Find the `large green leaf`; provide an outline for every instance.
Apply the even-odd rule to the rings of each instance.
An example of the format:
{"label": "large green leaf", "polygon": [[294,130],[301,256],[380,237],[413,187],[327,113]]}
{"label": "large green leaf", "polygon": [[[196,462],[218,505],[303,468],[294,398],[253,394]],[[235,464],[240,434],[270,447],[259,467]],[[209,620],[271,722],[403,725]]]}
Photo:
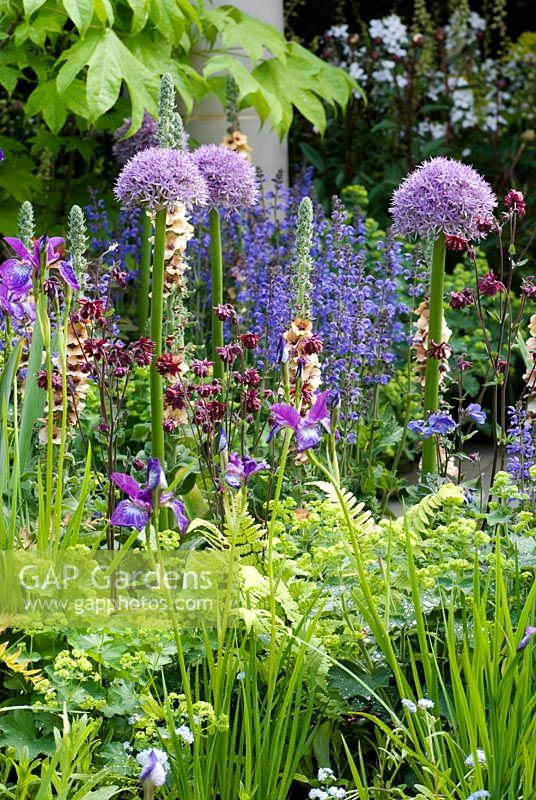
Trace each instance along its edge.
{"label": "large green leaf", "polygon": [[36,11],[48,1],[46,0],[23,0],[23,6],[25,14],[28,17]]}
{"label": "large green leaf", "polygon": [[29,97],[25,107],[25,113],[29,117],[41,112],[46,123],[54,134],[58,134],[67,119],[68,109],[63,99],[59,96],[55,80],[50,80],[45,83],[38,85]]}
{"label": "large green leaf", "polygon": [[82,35],[86,32],[92,20],[94,12],[94,4],[93,0],[63,0],[63,5],[68,15]]}

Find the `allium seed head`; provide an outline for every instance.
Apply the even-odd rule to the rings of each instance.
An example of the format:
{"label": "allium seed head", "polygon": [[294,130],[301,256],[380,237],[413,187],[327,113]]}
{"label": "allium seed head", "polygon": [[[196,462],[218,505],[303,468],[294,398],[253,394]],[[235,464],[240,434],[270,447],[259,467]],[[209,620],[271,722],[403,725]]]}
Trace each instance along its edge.
{"label": "allium seed head", "polygon": [[482,238],[485,234],[477,224],[477,220],[485,219],[491,216],[493,208],[497,205],[497,200],[489,184],[471,167],[456,160],[440,157],[436,157],[422,164],[409,174],[394,194],[390,208],[394,221],[395,231],[401,235],[423,237],[436,236],[442,232],[449,236],[462,237],[469,240]]}
{"label": "allium seed head", "polygon": [[201,145],[193,154],[193,158],[207,185],[209,197],[208,205],[221,210],[232,210],[255,205],[258,199],[258,189],[255,169],[242,157],[238,153],[216,144]]}
{"label": "allium seed head", "polygon": [[116,182],[114,192],[119,202],[126,208],[145,206],[152,210],[169,208],[179,201],[188,207],[194,204],[206,205],[209,198],[205,182],[192,158],[189,154],[166,148],[152,147],[141,151],[132,157],[122,170]]}

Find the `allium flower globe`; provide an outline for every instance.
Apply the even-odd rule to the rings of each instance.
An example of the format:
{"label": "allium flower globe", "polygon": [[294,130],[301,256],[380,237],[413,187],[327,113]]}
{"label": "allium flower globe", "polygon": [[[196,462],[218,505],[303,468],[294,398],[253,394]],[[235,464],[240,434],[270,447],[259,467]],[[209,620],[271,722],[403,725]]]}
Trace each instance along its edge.
{"label": "allium flower globe", "polygon": [[208,203],[211,207],[221,210],[234,210],[255,205],[258,199],[258,189],[255,169],[239,154],[220,145],[209,144],[200,146],[193,154],[194,160],[207,185],[209,198]]}
{"label": "allium flower globe", "polygon": [[151,147],[139,152],[130,159],[119,175],[113,192],[125,209],[143,205],[151,210],[169,208],[179,201],[188,207],[194,204],[206,205],[208,198],[207,187],[191,155],[175,150],[157,147]]}
{"label": "allium flower globe", "polygon": [[480,239],[485,235],[476,222],[490,217],[498,202],[490,186],[472,167],[455,160],[443,157],[436,157],[420,165],[408,176],[394,193],[390,209],[394,222],[395,231],[401,235],[423,237],[436,236],[442,232],[449,236],[462,237],[469,240]]}
{"label": "allium flower globe", "polygon": [[127,117],[124,119],[123,123],[114,133],[115,144],[113,146],[112,151],[119,164],[123,166],[137,153],[142,150],[147,148],[157,146],[158,142],[157,132],[158,128],[156,121],[145,111],[141,126],[133,135],[128,136],[131,125],[131,119]]}

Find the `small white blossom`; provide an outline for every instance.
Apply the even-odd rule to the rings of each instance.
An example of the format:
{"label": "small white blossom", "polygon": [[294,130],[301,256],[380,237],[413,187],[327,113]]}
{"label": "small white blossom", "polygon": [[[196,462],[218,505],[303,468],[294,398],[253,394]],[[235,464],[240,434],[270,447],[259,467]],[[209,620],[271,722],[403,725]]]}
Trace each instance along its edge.
{"label": "small white blossom", "polygon": [[124,741],[123,744],[123,749],[127,752],[132,752],[133,748],[132,744],[128,741]]}
{"label": "small white blossom", "polygon": [[336,780],[333,770],[324,767],[318,770],[317,778],[320,782],[325,783]]}
{"label": "small white blossom", "polygon": [[191,745],[194,741],[194,736],[190,728],[186,725],[181,725],[175,729],[175,734],[181,738],[185,743]]}
{"label": "small white blossom", "polygon": [[[480,749],[477,749],[476,752],[478,763],[482,765],[486,765],[486,756],[484,751]],[[466,758],[464,764],[472,768],[474,767],[475,763],[474,756],[471,752]]]}
{"label": "small white blossom", "polygon": [[434,702],[427,698],[422,698],[418,700],[417,704],[420,709],[423,709],[428,710],[434,708]]}
{"label": "small white blossom", "polygon": [[417,708],[416,704],[412,701],[408,699],[405,698],[401,700],[401,702],[402,706],[408,710],[411,714],[415,714],[417,712]]}
{"label": "small white blossom", "polygon": [[337,787],[333,786],[335,787],[330,787],[327,791],[329,796],[336,798],[339,800],[345,800],[346,796],[346,790],[342,787]]}
{"label": "small white blossom", "polygon": [[318,788],[314,788],[309,791],[308,797],[312,800],[328,800],[329,796],[325,790]]}
{"label": "small white blossom", "polygon": [[238,681],[242,681],[245,679],[246,675],[245,671],[240,671],[236,676],[236,680]]}
{"label": "small white blossom", "polygon": [[409,41],[407,29],[399,16],[394,13],[381,19],[374,19],[369,22],[369,34],[372,39],[380,38],[385,48],[390,54],[402,57],[406,56]]}
{"label": "small white blossom", "polygon": [[340,25],[335,25],[328,29],[327,34],[329,36],[336,39],[348,39],[348,24],[342,24]]}

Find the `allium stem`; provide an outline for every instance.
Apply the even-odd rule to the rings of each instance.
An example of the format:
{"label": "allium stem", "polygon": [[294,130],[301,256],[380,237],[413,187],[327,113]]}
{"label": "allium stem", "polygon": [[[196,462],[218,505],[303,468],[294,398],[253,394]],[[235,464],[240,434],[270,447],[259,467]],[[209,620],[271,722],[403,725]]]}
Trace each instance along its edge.
{"label": "allium stem", "polygon": [[[223,272],[220,216],[217,209],[211,208],[209,213],[210,241],[212,272],[212,306],[215,307],[223,304]],[[222,381],[224,376],[224,364],[216,351],[216,347],[223,347],[224,343],[223,321],[218,319],[212,312],[212,359],[214,363],[214,377]]]}
{"label": "allium stem", "polygon": [[151,260],[151,244],[149,241],[152,231],[151,218],[143,207],[142,212],[142,237],[140,267],[140,280],[139,285],[140,293],[138,309],[138,323],[140,336],[146,336],[149,311],[150,278]]}
{"label": "allium stem", "polygon": [[[429,315],[429,326],[428,343],[432,342],[441,343],[443,323],[443,304],[445,261],[446,248],[444,235],[440,234],[435,240],[433,249],[432,258]],[[437,411],[439,404],[439,383],[440,359],[428,356],[426,364],[424,403],[424,412]],[[437,451],[435,437],[424,439],[422,454],[422,475],[437,472]]]}
{"label": "allium stem", "polygon": [[165,208],[157,211],[155,223],[154,251],[152,277],[150,334],[155,346],[153,360],[151,364],[150,375],[152,444],[152,456],[159,459],[162,466],[165,470],[165,456],[163,422],[163,388],[162,377],[156,369],[156,360],[162,353],[164,265],[164,261],[166,237],[166,226],[167,212]]}

